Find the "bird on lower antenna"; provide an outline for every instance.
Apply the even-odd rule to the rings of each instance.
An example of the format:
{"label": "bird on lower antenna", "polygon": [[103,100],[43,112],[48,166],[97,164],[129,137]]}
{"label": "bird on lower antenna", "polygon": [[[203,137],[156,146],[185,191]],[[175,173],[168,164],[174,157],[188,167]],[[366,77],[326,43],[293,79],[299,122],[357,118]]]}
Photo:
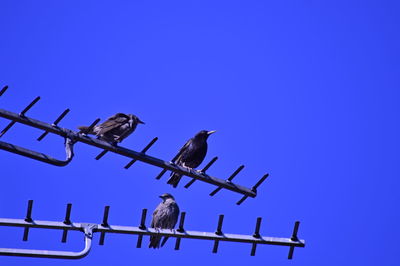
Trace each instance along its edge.
{"label": "bird on lower antenna", "polygon": [[[175,226],[177,222],[179,214],[179,208],[173,196],[168,193],[158,196],[163,200],[157,207],[153,213],[153,216],[151,224],[151,228],[160,229],[170,229],[172,230]],[[150,241],[149,248],[159,248],[160,246],[161,236],[150,236]],[[165,236],[161,244],[161,248],[165,244],[168,239],[169,238]]]}
{"label": "bird on lower antenna", "polygon": [[[185,145],[181,149],[179,152],[180,155],[173,163],[186,168],[192,169],[197,167],[201,164],[204,159],[206,155],[208,146],[207,144],[207,140],[210,135],[217,131],[209,131],[203,130],[198,132],[194,137],[187,141]],[[166,183],[171,184],[175,188],[176,188],[182,176],[183,175],[173,172],[172,172],[170,177]]]}
{"label": "bird on lower antenna", "polygon": [[145,124],[138,117],[132,114],[117,113],[109,118],[104,122],[99,125],[94,126],[89,132],[85,132],[90,128],[87,126],[79,126],[78,129],[79,129],[87,134],[95,135],[99,138],[106,141],[114,144],[120,142],[134,132],[138,124]]}

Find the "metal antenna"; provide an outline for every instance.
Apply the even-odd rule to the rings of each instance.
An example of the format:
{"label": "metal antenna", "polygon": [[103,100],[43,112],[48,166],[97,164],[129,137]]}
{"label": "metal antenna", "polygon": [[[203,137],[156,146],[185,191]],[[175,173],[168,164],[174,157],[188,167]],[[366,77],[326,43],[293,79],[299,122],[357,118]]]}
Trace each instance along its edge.
{"label": "metal antenna", "polygon": [[[98,148],[103,150],[95,159],[99,159],[107,152],[112,152],[130,158],[130,162],[125,165],[126,169],[130,168],[137,160],[163,169],[156,178],[160,179],[168,170],[193,179],[184,186],[188,188],[197,180],[213,185],[217,187],[210,194],[212,197],[222,189],[226,189],[243,195],[242,199],[237,202],[238,205],[249,197],[255,198],[257,194],[257,188],[266,178],[268,174],[259,180],[251,189],[232,182],[233,178],[242,170],[244,166],[239,167],[229,178],[225,180],[206,174],[206,171],[214,164],[218,157],[214,157],[201,171],[194,171],[178,165],[175,162],[183,151],[182,147],[176,156],[170,161],[166,161],[147,155],[146,152],[154,145],[158,138],[154,138],[139,152],[118,146],[113,143],[106,142],[100,138],[92,138],[87,136],[101,119],[96,119],[89,127],[84,130],[77,132],[64,128],[58,126],[58,123],[69,113],[69,109],[67,109],[57,117],[53,123],[49,124],[26,116],[26,112],[36,104],[41,97],[37,97],[19,114],[0,109],[0,116],[11,121],[0,133],[0,137],[4,135],[15,123],[19,123],[45,131],[38,138],[39,141],[49,134],[55,134],[65,138],[65,142],[66,160],[58,160],[46,154],[35,151],[6,142],[0,141],[0,149],[53,165],[60,166],[65,166],[70,163],[73,157],[73,145],[77,142],[81,142]],[[0,92],[0,97],[7,89],[6,85]]]}
{"label": "metal antenna", "polygon": [[[82,232],[84,235],[85,246],[83,250],[78,252],[63,251],[43,250],[8,248],[0,248],[0,255],[9,256],[37,257],[46,258],[79,259],[85,257],[91,250],[93,234],[100,233],[100,238],[99,245],[104,245],[104,234],[121,234],[138,235],[137,249],[142,247],[143,236],[162,236],[176,239],[174,250],[179,250],[182,238],[213,241],[214,244],[212,252],[217,254],[219,243],[224,241],[229,242],[246,243],[252,245],[251,255],[254,256],[256,245],[264,244],[268,245],[289,246],[290,248],[288,259],[292,259],[293,255],[293,249],[296,247],[305,247],[305,241],[298,239],[297,235],[300,222],[296,222],[291,238],[284,238],[261,236],[259,232],[261,221],[261,217],[257,218],[255,233],[252,235],[244,235],[223,233],[222,230],[224,215],[219,215],[217,228],[215,232],[188,231],[184,229],[184,224],[186,213],[182,212],[180,218],[179,224],[176,230],[154,228],[147,228],[145,224],[147,210],[143,208],[139,227],[130,226],[110,225],[108,221],[110,207],[105,205],[102,224],[86,223],[78,223],[70,221],[70,216],[72,204],[68,203],[64,222],[59,222],[51,221],[33,220],[31,216],[33,201],[29,199],[27,213],[25,219],[18,219],[0,218],[0,226],[15,227],[20,227],[24,228],[24,241],[28,241],[28,233],[30,228],[34,228],[51,230],[76,231]],[[63,233],[63,240],[67,238],[67,233]]]}

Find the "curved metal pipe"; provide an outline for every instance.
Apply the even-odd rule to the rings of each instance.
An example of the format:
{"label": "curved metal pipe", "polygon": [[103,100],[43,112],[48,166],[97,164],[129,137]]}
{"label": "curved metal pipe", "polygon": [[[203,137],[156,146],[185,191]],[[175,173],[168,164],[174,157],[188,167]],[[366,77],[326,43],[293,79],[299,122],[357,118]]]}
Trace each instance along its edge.
{"label": "curved metal pipe", "polygon": [[66,156],[66,160],[59,160],[47,155],[43,153],[41,153],[31,150],[12,144],[6,142],[0,141],[0,149],[20,155],[56,166],[65,166],[70,163],[74,155],[73,150],[73,146],[75,142],[70,139],[71,138],[66,138],[65,145]]}
{"label": "curved metal pipe", "polygon": [[96,228],[96,225],[91,224],[82,225],[85,234],[84,238],[85,242],[85,246],[83,250],[78,252],[68,251],[61,251],[45,250],[23,249],[0,248],[0,255],[9,256],[35,257],[48,258],[71,259],[79,259],[87,256],[91,249],[92,239],[93,233],[93,229]]}

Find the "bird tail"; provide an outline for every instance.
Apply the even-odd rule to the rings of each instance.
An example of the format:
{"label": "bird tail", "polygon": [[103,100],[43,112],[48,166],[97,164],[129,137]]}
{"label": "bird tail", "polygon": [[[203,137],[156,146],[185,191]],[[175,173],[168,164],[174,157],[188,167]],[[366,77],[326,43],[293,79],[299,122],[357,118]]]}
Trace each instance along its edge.
{"label": "bird tail", "polygon": [[181,174],[175,173],[173,172],[168,180],[167,183],[172,185],[175,189],[176,188],[182,176]]}
{"label": "bird tail", "polygon": [[150,241],[149,248],[153,248],[155,249],[160,247],[160,243],[161,237],[159,236],[150,236]]}
{"label": "bird tail", "polygon": [[[88,130],[90,128],[87,126],[79,126],[78,128],[79,130],[84,132]],[[86,132],[86,134],[94,134],[93,129],[89,132]]]}

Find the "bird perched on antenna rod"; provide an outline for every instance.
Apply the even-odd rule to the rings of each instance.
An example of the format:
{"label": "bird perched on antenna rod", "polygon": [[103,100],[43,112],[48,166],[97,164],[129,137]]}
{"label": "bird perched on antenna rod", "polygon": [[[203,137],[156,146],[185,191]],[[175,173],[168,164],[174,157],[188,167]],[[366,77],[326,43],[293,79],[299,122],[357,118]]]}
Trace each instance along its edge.
{"label": "bird perched on antenna rod", "polygon": [[84,132],[90,128],[87,126],[79,126],[78,129],[79,129],[87,134],[91,134],[95,135],[99,138],[106,141],[114,144],[120,142],[131,134],[136,128],[138,124],[145,124],[138,117],[132,114],[117,113],[109,118],[104,122],[99,125],[94,126],[92,130],[88,132]]}
{"label": "bird perched on antenna rod", "polygon": [[[206,155],[208,146],[207,144],[207,140],[210,135],[217,131],[209,131],[203,130],[199,132],[184,145],[179,152],[180,155],[178,157],[173,163],[186,168],[192,169],[197,167],[201,164],[204,159]],[[175,188],[176,188],[182,176],[183,175],[173,172],[172,172],[170,177],[166,183],[171,184]]]}
{"label": "bird perched on antenna rod", "polygon": [[[172,230],[175,226],[177,222],[179,214],[179,208],[173,196],[168,193],[158,196],[163,200],[157,207],[153,213],[153,216],[151,224],[151,228],[155,228],[156,230],[161,229],[170,229]],[[149,248],[159,248],[160,244],[161,236],[153,235],[155,236],[150,236],[150,241]],[[161,248],[166,242],[169,237],[164,237],[164,238],[161,244]]]}

